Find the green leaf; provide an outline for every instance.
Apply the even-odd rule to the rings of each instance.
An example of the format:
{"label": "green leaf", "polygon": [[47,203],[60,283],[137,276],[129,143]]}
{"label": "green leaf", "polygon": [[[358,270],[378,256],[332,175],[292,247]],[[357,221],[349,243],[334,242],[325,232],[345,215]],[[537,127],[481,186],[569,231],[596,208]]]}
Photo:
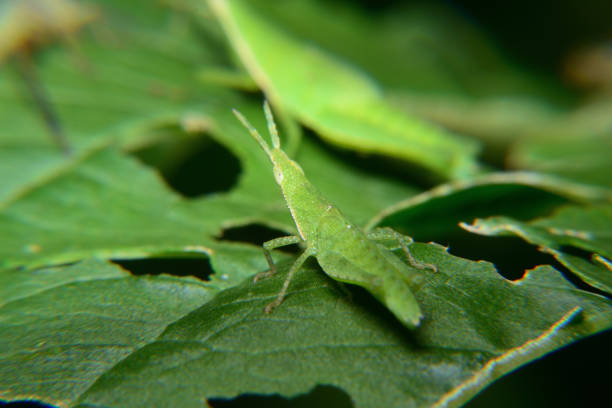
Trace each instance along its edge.
{"label": "green leaf", "polygon": [[[100,17],[92,27],[99,35],[86,32],[77,41],[82,50],[81,62],[66,47],[48,50],[36,68],[69,139],[78,146],[85,140],[112,129],[115,134],[126,133],[135,128],[162,123],[165,116],[197,108],[208,100],[201,95],[214,90],[199,85],[194,79],[200,62],[217,58],[212,54],[207,55],[190,31],[176,31],[172,24],[173,15],[167,15],[167,9],[139,0],[142,6],[118,11],[118,2],[100,2]],[[1,131],[3,145],[24,145],[45,146],[51,145],[45,126],[30,101],[30,97],[21,89],[13,65],[4,65],[0,85],[0,97],[4,107],[0,116],[5,124]],[[135,14],[139,17],[138,23],[133,25]],[[225,93],[215,87],[217,96]],[[124,19],[133,23],[125,24]],[[153,17],[152,12],[159,16]]]}
{"label": "green leaf", "polygon": [[[414,244],[415,255],[439,266],[439,272],[426,274],[424,283],[416,294],[426,317],[420,329],[407,331],[365,291],[356,290],[351,297],[312,265],[299,272],[284,303],[272,315],[263,314],[263,307],[276,296],[290,263],[282,262],[280,275],[253,285],[250,278],[238,286],[222,291],[211,301],[205,284],[174,278],[112,278],[71,283],[36,294],[30,294],[3,307],[3,322],[9,322],[13,330],[2,330],[4,341],[13,348],[8,361],[27,351],[31,367],[54,367],[64,391],[59,399],[55,383],[41,382],[47,371],[27,371],[32,382],[12,384],[12,395],[28,395],[68,403],[75,397],[82,406],[201,406],[203,399],[253,393],[296,396],[324,383],[344,389],[358,407],[429,405],[458,406],[499,376],[560,346],[612,326],[612,305],[608,299],[576,289],[551,267],[538,267],[516,283],[504,280],[487,262],[474,262],[453,257],[436,245]],[[80,351],[86,343],[91,354],[112,349],[118,344],[125,346],[98,364],[74,364],[72,352]],[[23,343],[17,333],[41,326],[47,330]],[[96,336],[101,326],[108,331],[104,318],[113,320],[113,331]],[[77,310],[96,314],[86,326]],[[64,331],[48,330],[58,319],[63,322]],[[61,382],[66,378],[84,378],[82,382]],[[58,347],[50,349],[40,342],[45,340]],[[194,297],[184,299],[186,285]],[[58,352],[49,362],[47,350]],[[25,309],[32,316],[23,321]],[[161,334],[159,326],[169,324]],[[142,296],[139,291],[155,291]],[[173,312],[161,312],[171,306]]]}
{"label": "green leaf", "polygon": [[65,157],[54,144],[51,135],[17,71],[16,64],[7,63],[0,66],[0,144],[0,176],[4,181],[0,187],[0,207],[3,200],[13,200],[34,186],[45,182],[49,176],[75,164],[79,159],[79,153],[88,151],[102,139],[121,140],[125,146],[144,145],[155,134],[150,130],[172,123],[210,103],[212,98],[231,99],[227,91],[217,87],[204,86],[195,79],[201,63],[218,60],[219,56],[201,45],[200,38],[189,30],[180,29],[183,19],[155,2],[136,0],[127,7],[120,1],[99,1],[96,9],[98,16],[89,29],[82,31],[75,40],[78,52],[68,47],[53,47],[45,50],[33,60],[42,87],[58,117],[62,130],[76,154],[69,158]]}
{"label": "green leaf", "polygon": [[211,220],[203,216],[186,218],[188,211],[194,212],[175,195],[162,188],[161,183],[148,171],[134,161],[121,156],[112,150],[94,151],[72,171],[51,181],[5,209],[0,217],[0,229],[5,232],[0,258],[5,265],[24,264],[37,265],[72,261],[92,255],[90,250],[95,247],[98,256],[117,257],[145,256],[159,251],[180,251],[184,246],[201,244],[205,253],[204,231],[211,228]]}
{"label": "green leaf", "polygon": [[[394,92],[390,97],[397,105],[406,111],[442,125],[455,132],[476,137],[485,145],[484,152],[484,159],[499,165],[506,164],[506,155],[516,141],[524,134],[563,119],[567,112],[550,101],[544,98],[540,99],[526,95],[509,95],[501,94],[478,98],[468,95],[445,94],[435,95],[406,92]],[[532,168],[523,166],[517,168]]]}
{"label": "green leaf", "polygon": [[0,263],[6,266],[21,265],[35,266],[73,261],[89,257],[108,258],[134,258],[166,254],[212,256],[223,247],[213,238],[220,233],[225,224],[247,223],[253,220],[280,220],[274,225],[284,225],[281,221],[289,217],[285,210],[254,205],[246,199],[220,197],[201,200],[187,201],[167,190],[152,172],[133,160],[123,156],[112,150],[95,151],[70,172],[47,183],[6,208],[0,215],[0,230],[4,231],[0,253]]}
{"label": "green leaf", "polygon": [[3,181],[0,185],[0,208],[5,206],[9,202],[14,200],[36,186],[37,184],[46,182],[47,179],[57,173],[61,173],[67,167],[73,166],[73,160],[68,161],[58,152],[56,147],[11,147],[3,146],[0,150],[0,171]]}
{"label": "green leaf", "polygon": [[342,161],[320,146],[306,139],[300,146],[296,159],[300,164],[309,180],[335,205],[339,208],[350,221],[358,225],[365,225],[369,218],[379,210],[394,203],[415,195],[420,190],[401,181],[363,169],[355,165]]}
{"label": "green leaf", "polygon": [[249,0],[249,4],[254,6],[261,14],[285,27],[289,27],[292,33],[362,67],[392,93],[405,92],[416,98],[423,98],[423,103],[431,97],[441,102],[463,96],[470,100],[490,97],[528,95],[537,99],[554,99],[560,92],[548,76],[538,76],[519,67],[476,25],[461,12],[447,3],[438,1],[420,2],[390,2],[372,12],[349,3],[293,0],[285,0],[280,4],[263,0]]}
{"label": "green leaf", "polygon": [[384,100],[378,86],[358,69],[324,52],[297,39],[260,16],[244,2],[236,1],[228,2],[213,0],[210,4],[241,60],[254,79],[276,106],[294,115],[303,123],[317,131],[321,136],[338,145],[365,152],[384,154],[415,162],[440,176],[454,178],[465,177],[474,173],[476,166],[474,158],[477,148],[475,143],[449,134],[441,129],[396,110]]}
{"label": "green leaf", "polygon": [[[271,165],[249,135],[233,117],[227,105],[221,104],[198,116],[212,125],[212,135],[240,158],[243,170],[238,186],[228,194],[186,200],[166,188],[157,175],[136,161],[110,148],[92,149],[56,173],[49,173],[43,183],[33,186],[0,211],[0,229],[6,233],[1,237],[0,265],[11,266],[18,265],[39,266],[51,263],[69,262],[93,256],[100,258],[136,258],[171,253],[183,256],[201,255],[214,256],[218,253],[216,237],[226,228],[258,222],[293,233],[295,228],[280,192],[274,181]],[[371,176],[362,171],[347,171],[347,166],[310,143],[305,143],[300,154],[308,171],[312,171],[314,181],[319,182],[325,192],[345,206],[348,214],[363,224],[375,209],[411,194],[415,190],[377,176]],[[262,115],[258,105],[240,103],[234,105],[251,114],[256,124],[261,125]],[[357,181],[362,184],[363,191],[371,191],[371,196],[354,201],[354,190],[349,187]]]}
{"label": "green leaf", "polygon": [[555,78],[522,69],[475,24],[446,2],[392,2],[371,12],[348,3],[290,0],[280,3],[261,0],[248,0],[261,15],[285,28],[305,43],[313,43],[334,55],[358,65],[377,80],[385,90],[386,99],[405,110],[406,114],[439,123],[451,131],[476,136],[487,144],[486,155],[496,154],[495,160],[501,164],[509,144],[524,132],[557,119],[571,101],[570,95]]}
{"label": "green leaf", "polygon": [[437,186],[432,189],[398,202],[382,210],[367,223],[366,229],[371,229],[376,226],[392,226],[420,240],[437,240],[448,239],[459,222],[472,220],[477,217],[496,215],[506,215],[525,220],[544,214],[560,205],[569,201],[585,202],[598,201],[611,201],[612,197],[607,189],[570,182],[560,178],[537,173],[521,172],[491,173],[471,180],[451,182]]}
{"label": "green leaf", "polygon": [[[609,232],[612,230],[612,206],[608,204],[588,207],[571,206],[563,207],[552,216],[535,220],[530,222],[522,222],[506,217],[495,217],[477,220],[471,225],[462,224],[462,227],[472,232],[485,235],[515,235],[535,245],[542,251],[553,255],[556,259],[590,285],[612,294],[612,240]],[[586,254],[576,253],[575,249],[588,252]]]}
{"label": "green leaf", "polygon": [[153,341],[170,323],[203,304],[218,290],[214,286],[193,278],[181,278],[170,276],[135,277],[115,266],[101,262],[92,261],[66,267],[33,271],[0,271],[0,287],[4,295],[0,304],[0,399],[36,399],[63,406],[69,405],[95,382],[98,377],[140,347]]}
{"label": "green leaf", "polygon": [[609,176],[612,172],[612,163],[609,159],[609,153],[612,149],[612,120],[609,114],[612,105],[612,101],[609,97],[599,99],[584,105],[572,112],[545,125],[533,128],[517,141],[510,154],[508,160],[512,166],[553,174],[582,183],[605,187],[612,188],[612,182]]}

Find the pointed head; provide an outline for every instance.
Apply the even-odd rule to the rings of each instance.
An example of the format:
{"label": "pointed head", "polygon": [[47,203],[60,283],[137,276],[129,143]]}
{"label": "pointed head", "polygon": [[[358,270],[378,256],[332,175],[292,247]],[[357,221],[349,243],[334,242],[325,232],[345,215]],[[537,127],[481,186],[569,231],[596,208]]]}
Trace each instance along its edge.
{"label": "pointed head", "polygon": [[295,169],[303,175],[303,171],[299,165],[288,157],[280,147],[280,141],[276,124],[270,107],[267,101],[264,101],[263,107],[265,114],[269,132],[271,138],[272,148],[268,144],[250,122],[237,110],[233,109],[235,115],[245,127],[262,148],[270,159],[274,166],[274,175],[277,182],[282,187],[286,181],[285,174]]}

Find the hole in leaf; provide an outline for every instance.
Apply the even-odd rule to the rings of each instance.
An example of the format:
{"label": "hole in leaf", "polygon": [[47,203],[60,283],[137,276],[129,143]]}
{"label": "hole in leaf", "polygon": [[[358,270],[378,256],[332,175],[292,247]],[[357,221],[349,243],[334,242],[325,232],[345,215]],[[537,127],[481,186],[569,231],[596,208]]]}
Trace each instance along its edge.
{"label": "hole in leaf", "polygon": [[[511,280],[521,279],[526,271],[542,265],[550,265],[558,271],[573,285],[579,289],[599,294],[603,296],[608,296],[606,293],[587,284],[583,280],[561,263],[552,255],[538,250],[537,247],[517,237],[507,236],[488,237],[474,234],[461,230],[443,245],[448,245],[450,254],[475,261],[483,260],[493,263],[500,274],[505,278]],[[590,262],[590,252],[572,247],[575,255],[583,257]]]}
{"label": "hole in leaf", "polygon": [[351,408],[354,406],[349,395],[344,391],[337,387],[329,385],[317,385],[313,390],[306,394],[290,399],[275,395],[266,396],[262,395],[253,395],[249,394],[240,396],[234,399],[229,400],[223,399],[212,399],[208,401],[213,408],[232,408],[249,407],[254,408],[258,407],[275,408],[301,408],[320,407]]}
{"label": "hole in leaf", "polygon": [[539,265],[550,265],[561,272],[566,270],[552,255],[541,252],[534,246],[517,237],[492,237],[482,236],[464,231],[457,231],[456,236],[442,244],[449,246],[449,253],[456,256],[476,261],[483,260],[493,263],[500,274],[506,279],[515,280],[522,278],[526,270],[532,269]]}
{"label": "hole in leaf", "polygon": [[188,136],[175,129],[165,129],[169,134],[161,136],[159,142],[133,152],[136,157],[144,163],[157,169],[170,187],[181,195],[191,198],[214,193],[230,191],[236,183],[241,171],[240,160],[230,151],[226,147],[207,137],[198,137]]}
{"label": "hole in leaf", "polygon": [[[395,230],[411,237],[417,242],[435,242],[449,248],[448,252],[455,256],[475,261],[487,261],[494,264],[498,272],[505,278],[511,280],[521,279],[526,271],[540,265],[550,265],[562,272],[566,269],[551,255],[539,251],[536,246],[532,245],[517,237],[511,236],[500,236],[490,237],[471,233],[461,228],[456,223],[444,223],[444,225],[432,225],[429,230],[419,227],[413,230],[393,225]],[[436,216],[423,216],[421,222],[426,224],[427,220],[432,220],[432,224],[435,224]]]}
{"label": "hole in leaf", "polygon": [[209,276],[214,273],[208,258],[202,257],[192,258],[150,258],[122,260],[113,260],[113,262],[135,275],[156,275],[165,274],[183,277],[188,276],[192,276],[205,281],[209,280]]}
{"label": "hole in leaf", "polygon": [[[265,226],[265,225],[255,223],[242,226],[224,229],[221,236],[216,239],[223,241],[241,242],[248,243],[259,246],[262,246],[264,242],[280,237],[289,235],[286,232]],[[299,246],[295,244],[276,249],[290,253],[295,253],[299,252]]]}

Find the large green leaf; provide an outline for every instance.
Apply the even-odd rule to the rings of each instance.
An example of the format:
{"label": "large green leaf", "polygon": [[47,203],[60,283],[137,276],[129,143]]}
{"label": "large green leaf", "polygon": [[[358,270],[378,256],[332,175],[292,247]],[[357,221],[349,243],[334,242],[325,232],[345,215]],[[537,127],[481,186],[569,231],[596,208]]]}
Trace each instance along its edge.
{"label": "large green leaf", "polygon": [[392,2],[372,13],[342,2],[287,0],[280,3],[258,0],[248,0],[261,14],[283,26],[306,43],[313,43],[344,59],[352,62],[373,76],[384,88],[387,99],[406,109],[406,114],[423,118],[439,123],[456,132],[477,136],[487,144],[486,153],[488,158],[502,162],[507,146],[526,130],[549,123],[561,116],[569,102],[569,92],[549,76],[539,75],[523,70],[488,38],[480,28],[446,2]]}
{"label": "large green leaf", "polygon": [[[472,225],[462,224],[463,227],[472,232],[488,235],[516,235],[533,244],[537,245],[540,250],[549,253],[570,270],[579,276],[586,282],[595,287],[612,294],[612,237],[609,233],[612,229],[612,205],[601,205],[590,207],[567,206],[561,209],[552,216],[535,220],[531,222],[523,222],[505,217],[496,217],[476,220]],[[587,253],[576,253],[576,249]]]}
{"label": "large green leaf", "polygon": [[[238,185],[229,193],[187,200],[169,190],[155,174],[136,161],[111,148],[93,149],[80,155],[76,163],[48,176],[44,182],[33,186],[20,197],[7,204],[0,214],[0,228],[3,232],[0,264],[37,266],[52,263],[68,262],[93,256],[101,258],[132,258],[170,253],[187,255],[197,253],[214,257],[218,243],[215,239],[227,228],[254,223],[261,223],[291,232],[296,230],[273,176],[271,165],[252,139],[233,116],[228,105],[221,104],[199,114],[200,120],[210,123],[213,137],[239,158],[243,169]],[[319,148],[306,142],[300,154],[308,171],[312,171],[314,183],[319,182],[332,199],[346,205],[347,214],[362,224],[375,209],[411,194],[414,190],[379,176],[372,176],[362,171],[346,171],[347,166]],[[263,128],[263,116],[258,105],[241,102],[234,105],[253,118],[254,123]],[[360,200],[354,200],[354,186],[373,193]]]}
{"label": "large green leaf", "polygon": [[609,113],[612,108],[612,99],[608,96],[588,103],[573,112],[541,126],[532,128],[519,139],[514,146],[509,157],[509,162],[514,166],[554,174],[583,183],[612,188],[612,182],[609,175],[612,171],[612,162],[609,158],[612,147],[612,118]]}
{"label": "large green leaf", "polygon": [[[556,270],[546,266],[531,271],[519,282],[505,281],[489,263],[468,261],[453,257],[436,245],[413,245],[414,254],[438,265],[438,273],[427,273],[416,295],[426,316],[422,326],[414,332],[405,330],[385,309],[363,291],[354,291],[350,297],[317,269],[309,265],[293,280],[287,300],[270,316],[263,312],[264,305],[277,295],[289,263],[282,261],[280,275],[253,285],[250,278],[238,286],[222,291],[210,301],[211,287],[204,282],[170,277],[131,277],[100,264],[79,264],[66,270],[58,269],[60,275],[79,273],[56,284],[12,286],[17,295],[2,307],[3,349],[0,382],[0,398],[32,397],[70,406],[76,399],[82,406],[201,406],[205,399],[251,393],[294,395],[306,392],[318,384],[331,384],[347,392],[357,407],[392,406],[459,405],[501,375],[564,344],[612,326],[612,305],[608,299],[573,288]],[[30,381],[22,382],[5,372],[19,366]],[[22,273],[26,282],[50,271]],[[8,282],[13,282],[15,271],[0,275]],[[50,371],[55,381],[48,381]]]}
{"label": "large green leaf", "polygon": [[69,404],[92,385],[98,377],[140,347],[154,340],[170,323],[203,304],[218,290],[214,286],[193,278],[181,278],[170,276],[135,277],[115,266],[101,262],[84,262],[74,266],[26,272],[17,270],[0,272],[0,287],[3,293],[0,309],[0,399],[37,399],[62,406]]}
{"label": "large green leaf", "polygon": [[465,177],[474,173],[476,165],[474,158],[477,148],[475,143],[449,134],[441,129],[396,110],[384,100],[378,86],[358,69],[313,46],[309,46],[267,20],[242,1],[214,0],[210,3],[235,50],[254,79],[276,106],[293,114],[302,122],[336,144],[365,152],[380,153],[416,162],[443,177]]}
{"label": "large green leaf", "polygon": [[430,96],[441,101],[456,99],[460,95],[472,101],[472,98],[528,95],[534,98],[548,101],[561,92],[550,85],[555,84],[549,77],[539,76],[521,69],[473,22],[446,2],[440,1],[414,2],[392,2],[371,12],[349,3],[321,1],[286,0],[280,3],[263,0],[248,0],[258,11],[306,41],[314,43],[346,60],[353,62],[375,78],[391,93],[408,92],[416,98],[423,97],[425,102]]}
{"label": "large green leaf", "polygon": [[92,256],[107,258],[130,258],[173,253],[212,255],[217,244],[214,238],[224,227],[256,220],[266,220],[275,225],[285,225],[288,215],[282,206],[269,208],[262,204],[257,206],[245,199],[220,196],[201,200],[187,201],[167,190],[153,174],[138,163],[112,150],[105,149],[92,153],[70,172],[48,182],[6,208],[0,215],[0,228],[3,232],[0,254],[1,263],[5,265],[39,265],[68,262]]}

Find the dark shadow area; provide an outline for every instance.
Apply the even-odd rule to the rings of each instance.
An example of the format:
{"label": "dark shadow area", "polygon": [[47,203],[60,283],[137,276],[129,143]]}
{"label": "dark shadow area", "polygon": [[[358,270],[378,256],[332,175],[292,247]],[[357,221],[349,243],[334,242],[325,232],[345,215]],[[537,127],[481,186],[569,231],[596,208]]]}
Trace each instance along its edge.
{"label": "dark shadow area", "polygon": [[569,255],[581,258],[588,262],[593,263],[592,258],[593,252],[584,249],[571,245],[563,245],[558,249],[562,252]]}
{"label": "dark shadow area", "polygon": [[0,407],[13,408],[55,408],[55,406],[36,401],[24,401],[6,402],[0,401]]}
{"label": "dark shadow area", "polygon": [[604,40],[610,33],[610,24],[609,17],[612,12],[612,3],[604,0],[589,1],[567,0],[555,3],[554,7],[544,2],[532,2],[525,0],[499,3],[494,6],[490,3],[474,0],[449,0],[448,2],[470,17],[501,45],[504,49],[525,64],[535,67],[546,73],[553,75],[557,73],[557,68],[568,50],[585,43]]}
{"label": "dark shadow area", "polygon": [[348,394],[341,389],[330,385],[317,385],[311,392],[294,398],[286,398],[276,395],[265,396],[261,395],[243,395],[233,399],[212,399],[208,401],[213,408],[232,408],[251,407],[255,408],[259,407],[272,408],[309,408],[313,407],[322,408],[351,408],[354,406]]}
{"label": "dark shadow area", "polygon": [[445,196],[429,199],[424,205],[417,205],[390,215],[384,219],[382,225],[387,225],[404,232],[418,241],[432,240],[441,243],[450,236],[454,236],[460,222],[471,223],[474,219],[501,216],[509,217],[522,221],[526,221],[550,215],[561,206],[569,202],[566,198],[528,186],[512,184],[497,184],[493,185],[478,186],[457,192],[449,196]]}
{"label": "dark shadow area", "polygon": [[184,258],[167,258],[150,258],[123,260],[117,259],[112,262],[135,275],[156,275],[165,274],[183,277],[188,276],[192,276],[204,281],[208,281],[210,275],[214,273],[208,258],[204,257]]}
{"label": "dark shadow area", "polygon": [[[561,270],[566,278],[571,281],[574,285],[580,289],[592,292],[608,298],[612,298],[610,294],[599,289],[591,286],[574,274],[567,268],[564,268],[559,270]],[[563,245],[558,250],[568,255],[581,258],[592,265],[601,267],[602,265],[594,261],[593,258],[594,253],[584,249],[569,245]]]}
{"label": "dark shadow area", "polygon": [[[287,236],[286,232],[265,226],[265,225],[255,223],[237,227],[224,229],[221,236],[217,237],[217,240],[222,241],[226,241],[248,243],[259,246],[262,246],[264,242],[277,238]],[[298,253],[300,250],[299,245],[295,244],[276,249],[282,251],[289,253]]]}
{"label": "dark shadow area", "polygon": [[[494,4],[477,0],[445,0],[442,2],[451,6],[474,24],[485,30],[487,37],[493,37],[494,41],[509,54],[521,62],[539,70],[548,75],[555,75],[560,62],[568,50],[586,43],[605,40],[610,34],[610,26],[609,17],[612,13],[612,3],[605,0],[586,1],[574,0],[566,0],[554,3],[553,8],[550,3],[521,0]],[[391,10],[402,2],[395,0],[351,0],[350,4],[357,3],[372,12],[380,13]]]}
{"label": "dark shadow area", "polygon": [[382,302],[375,298],[373,294],[361,286],[334,281],[338,287],[339,292],[342,296],[339,301],[350,303],[351,308],[359,309],[356,313],[361,316],[366,316],[369,320],[374,321],[381,331],[392,333],[396,341],[400,343],[405,347],[409,349],[421,348],[418,337],[413,330],[405,326]]}
{"label": "dark shadow area", "polygon": [[608,406],[605,400],[610,384],[609,368],[612,364],[612,355],[609,351],[609,346],[612,342],[612,329],[597,335],[577,342],[550,354],[523,367],[498,380],[468,403],[465,408],[486,408],[491,407],[506,408],[525,407],[523,408],[548,407],[566,408]]}
{"label": "dark shadow area", "polygon": [[159,142],[131,153],[147,165],[156,168],[169,186],[178,193],[185,197],[192,198],[210,194],[230,191],[236,183],[241,171],[241,167],[239,159],[225,147],[208,137],[189,137],[181,136],[179,130],[166,136]]}
{"label": "dark shadow area", "polygon": [[[436,185],[445,181],[426,168],[412,162],[388,156],[360,152],[336,146],[331,143],[324,140],[317,134],[310,129],[305,128],[304,135],[319,148],[327,151],[343,164],[356,169],[356,172],[378,177],[382,179],[394,179],[406,184],[424,189],[428,189]],[[299,150],[296,159],[300,163]]]}

